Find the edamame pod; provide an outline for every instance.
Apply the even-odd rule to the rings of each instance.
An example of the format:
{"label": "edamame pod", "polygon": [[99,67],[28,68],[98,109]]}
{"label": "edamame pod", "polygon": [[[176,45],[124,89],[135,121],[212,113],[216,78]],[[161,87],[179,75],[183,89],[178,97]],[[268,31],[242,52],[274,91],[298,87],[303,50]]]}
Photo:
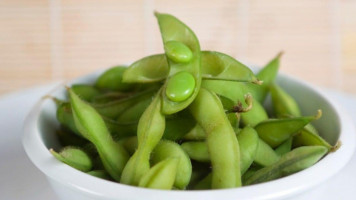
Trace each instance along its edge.
{"label": "edamame pod", "polygon": [[275,151],[277,155],[281,156],[291,151],[292,147],[293,139],[295,137],[292,137],[288,139],[283,143],[276,148]]}
{"label": "edamame pod", "polygon": [[200,181],[194,186],[194,190],[206,190],[211,189],[212,181],[212,173],[210,173]]}
{"label": "edamame pod", "polygon": [[260,72],[256,75],[259,80],[263,81],[262,85],[246,84],[254,99],[258,101],[262,104],[267,96],[268,90],[269,85],[274,82],[278,73],[280,62],[280,58],[284,52],[280,52],[276,57],[269,62],[266,66],[262,68]]}
{"label": "edamame pod", "polygon": [[143,175],[138,185],[138,186],[143,187],[155,189],[159,189],[168,190],[172,189],[176,176],[178,165],[179,160],[176,158],[168,158],[158,163],[150,169],[149,170],[148,172]]}
{"label": "edamame pod", "polygon": [[270,146],[262,140],[260,139],[259,138],[256,153],[254,158],[254,162],[262,166],[269,166],[277,162],[280,158]]}
{"label": "edamame pod", "polygon": [[89,156],[82,150],[78,148],[69,146],[63,149],[58,153],[52,149],[50,149],[51,154],[60,161],[74,168],[84,172],[90,171],[93,165],[91,160]]}
{"label": "edamame pod", "polygon": [[[201,54],[202,76],[203,79],[222,80],[236,81],[243,82],[250,82],[254,83],[261,84],[261,83],[247,66],[241,63],[235,59],[223,53],[214,51],[202,51]],[[130,65],[123,75],[123,81],[129,83],[146,83],[162,81],[169,76],[169,68],[167,59],[165,54],[158,54],[143,58]]]}
{"label": "edamame pod", "polygon": [[298,134],[293,137],[293,145],[294,147],[305,146],[323,146],[327,148],[329,152],[333,147],[326,141],[321,137],[305,129],[302,129]]}
{"label": "edamame pod", "polygon": [[222,105],[218,97],[214,94],[207,90],[202,88],[197,97],[191,105],[190,110],[195,119],[203,128],[206,134],[206,139],[211,160],[212,166],[212,188],[232,188],[241,186],[240,167],[240,158],[239,145],[234,132],[226,116]]}
{"label": "edamame pod", "polygon": [[[155,15],[158,21],[162,37],[163,42],[165,47],[165,52],[168,58],[167,60],[170,68],[169,73],[169,77],[167,78],[163,87],[162,98],[162,112],[167,115],[175,113],[182,110],[191,104],[197,95],[199,91],[201,83],[201,66],[200,55],[201,55],[199,42],[197,38],[190,28],[173,16],[166,14],[161,14],[156,12]],[[189,74],[186,77],[193,80],[194,84],[192,91],[185,94],[179,94],[180,98],[173,98],[166,92],[170,93],[173,89],[168,86],[174,85],[171,81],[175,82],[176,78],[174,77],[179,75],[179,72],[183,72]],[[192,57],[189,62],[174,62],[178,60],[169,59],[171,58],[170,51],[167,51],[167,45],[173,41],[176,43],[180,43],[188,48],[192,52]],[[184,91],[190,91],[192,85],[185,85],[185,88],[180,88],[180,90]]]}
{"label": "edamame pod", "polygon": [[125,148],[127,152],[131,155],[137,150],[138,144],[137,136],[133,136],[131,137],[127,137],[120,140],[117,142],[119,143]]}
{"label": "edamame pod", "polygon": [[141,178],[145,174],[150,170],[150,165],[149,163],[150,155],[152,151],[162,138],[165,128],[165,118],[161,111],[161,99],[160,97],[162,90],[160,90],[155,97],[149,106],[145,111],[141,117],[138,126],[137,133],[138,143],[138,147],[134,154],[130,158],[125,167],[120,182],[125,184],[134,185],[138,185]]}
{"label": "edamame pod", "polygon": [[328,151],[326,147],[320,146],[306,146],[297,148],[286,154],[276,163],[270,166],[260,169],[256,173],[246,180],[245,185],[250,185],[264,182],[272,180],[289,175],[307,168],[313,165],[323,157]]}
{"label": "edamame pod", "polygon": [[160,142],[155,148],[151,156],[151,160],[153,165],[158,163],[168,158],[174,158],[178,159],[178,161],[175,181],[174,182],[174,186],[179,189],[185,189],[186,187],[189,183],[191,177],[192,171],[192,165],[188,155],[187,154],[181,147],[181,146],[174,142],[166,140],[161,140]]}
{"label": "edamame pod", "polygon": [[132,84],[124,83],[122,79],[123,74],[127,68],[126,66],[116,66],[109,69],[99,76],[95,84],[96,87],[100,89],[106,90],[119,91],[127,91],[133,88],[134,86],[134,84]]}
{"label": "edamame pod", "polygon": [[149,105],[151,103],[152,99],[151,97],[147,97],[146,99],[143,99],[131,107],[127,108],[118,118],[117,121],[121,123],[127,123],[140,121],[139,120],[145,110]]}
{"label": "edamame pod", "polygon": [[108,180],[112,180],[109,174],[104,170],[95,170],[87,172],[87,174],[94,176],[98,178]]}
{"label": "edamame pod", "polygon": [[93,101],[91,100],[102,93],[101,92],[93,86],[89,85],[81,84],[76,84],[71,86],[72,90],[82,99],[88,102],[89,102]]}
{"label": "edamame pod", "polygon": [[259,142],[259,140],[257,132],[252,128],[248,126],[241,130],[237,136],[237,139],[239,143],[240,149],[240,166],[241,174],[244,174],[248,169],[250,167],[254,160],[256,155]]}
{"label": "edamame pod", "polygon": [[126,109],[145,99],[152,97],[157,90],[156,86],[151,88],[146,90],[147,91],[140,92],[134,95],[124,99],[122,99],[104,104],[91,104],[100,114],[109,118],[114,119],[116,120]]}
{"label": "edamame pod", "polygon": [[103,104],[122,99],[127,98],[134,95],[133,93],[129,93],[115,92],[108,92],[94,97],[91,101],[94,104]]}
{"label": "edamame pod", "polygon": [[312,121],[321,117],[322,113],[321,114],[321,110],[318,110],[318,114],[315,116],[302,117],[298,117],[278,119],[269,119],[262,122],[258,124],[255,128],[258,133],[259,137],[263,140],[273,148],[277,147],[281,144],[286,140],[294,135],[299,131],[306,125]]}
{"label": "edamame pod", "polygon": [[198,142],[185,142],[182,144],[181,145],[182,149],[187,153],[192,160],[195,160],[201,162],[210,162],[210,158],[209,154],[208,147],[205,141],[202,141]]}
{"label": "edamame pod", "polygon": [[125,149],[120,145],[113,140],[109,132],[103,119],[97,111],[92,107],[88,104],[82,100],[69,88],[70,101],[74,118],[75,124],[81,135],[87,139],[94,144],[99,154],[103,164],[107,172],[116,180],[120,180],[121,173],[127,161],[129,156]]}
{"label": "edamame pod", "polygon": [[206,136],[206,135],[202,127],[198,124],[196,124],[188,133],[184,135],[183,139],[186,140],[205,140]]}

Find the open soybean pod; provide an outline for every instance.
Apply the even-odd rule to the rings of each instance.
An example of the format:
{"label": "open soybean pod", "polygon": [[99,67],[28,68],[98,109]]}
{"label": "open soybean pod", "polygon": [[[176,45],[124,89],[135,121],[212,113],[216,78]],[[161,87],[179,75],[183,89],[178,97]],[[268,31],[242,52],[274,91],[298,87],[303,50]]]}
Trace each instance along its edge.
{"label": "open soybean pod", "polygon": [[267,95],[269,88],[268,88],[270,84],[274,82],[277,76],[279,68],[280,62],[280,57],[282,56],[282,52],[281,52],[264,67],[256,75],[259,80],[263,81],[262,85],[246,84],[249,89],[249,90],[254,98],[255,99],[261,103],[263,103]]}
{"label": "open soybean pod", "polygon": [[190,110],[195,119],[205,131],[206,135],[206,140],[212,165],[212,188],[232,188],[241,186],[240,165],[240,158],[239,145],[233,129],[228,120],[222,105],[218,97],[208,90],[201,88],[197,97],[191,105]]}
{"label": "open soybean pod", "polygon": [[301,147],[294,149],[290,152],[289,152],[282,156],[280,160],[274,164],[270,166],[261,169],[256,172],[244,182],[244,185],[250,185],[265,182],[286,176],[305,169],[313,165],[321,159],[328,151],[326,147],[320,146],[304,146],[306,147]]}
{"label": "open soybean pod", "polygon": [[[224,80],[247,82],[250,82],[260,84],[260,83],[252,71],[245,65],[241,63],[235,59],[223,53],[214,51],[202,51],[201,54],[202,76],[203,79]],[[123,81],[130,83],[146,83],[162,81],[169,76],[169,68],[167,59],[164,54],[158,54],[143,58],[137,61],[130,65],[123,75]]]}
{"label": "open soybean pod", "polygon": [[176,158],[178,161],[177,166],[176,177],[174,182],[174,186],[179,189],[185,189],[186,187],[189,183],[191,178],[192,172],[192,165],[189,157],[185,151],[181,148],[181,146],[174,142],[166,140],[161,140],[159,144],[157,145],[152,153],[151,158],[152,164],[154,165],[166,159],[171,158]]}
{"label": "open soybean pod", "polygon": [[141,117],[138,126],[137,130],[138,146],[136,151],[130,158],[125,167],[123,171],[121,179],[121,183],[132,185],[138,185],[141,178],[145,174],[150,170],[150,164],[149,162],[151,153],[162,137],[165,129],[165,116],[161,112],[161,100],[160,96],[162,91],[160,90],[156,95],[151,103],[147,108]]}
{"label": "open soybean pod", "polygon": [[179,160],[176,158],[168,158],[160,162],[155,165],[144,174],[140,180],[138,186],[143,187],[155,189],[161,189],[168,190],[172,189],[173,185],[175,181],[178,168],[178,164]]}
{"label": "open soybean pod", "polygon": [[260,138],[263,140],[273,148],[277,147],[289,138],[293,136],[299,131],[312,121],[316,119],[318,119],[322,116],[321,110],[318,110],[318,114],[316,116],[298,117],[278,119],[269,119],[262,122],[258,124],[255,128],[258,133]]}
{"label": "open soybean pod", "polygon": [[84,151],[79,148],[70,146],[63,148],[59,153],[56,152],[52,149],[50,149],[51,154],[60,161],[72,167],[81,171],[86,172],[90,171],[93,165],[91,158]]}
{"label": "open soybean pod", "polygon": [[197,95],[199,91],[201,83],[201,61],[200,57],[201,55],[199,42],[196,36],[190,28],[172,15],[166,14],[155,13],[158,21],[169,66],[169,75],[163,87],[162,98],[162,112],[165,114],[172,114],[182,110],[191,104]]}
{"label": "open soybean pod", "polygon": [[122,146],[115,142],[109,132],[103,119],[97,111],[87,103],[79,98],[71,89],[69,89],[70,101],[74,118],[75,124],[81,135],[87,139],[94,144],[98,152],[106,170],[116,181],[120,180],[121,173],[129,157],[128,153],[126,151]]}
{"label": "open soybean pod", "polygon": [[126,66],[116,66],[107,70],[102,74],[99,76],[95,84],[96,87],[103,90],[122,91],[126,91],[131,90],[134,86],[134,84],[130,84],[126,83],[123,82],[122,79],[123,74],[127,68]]}

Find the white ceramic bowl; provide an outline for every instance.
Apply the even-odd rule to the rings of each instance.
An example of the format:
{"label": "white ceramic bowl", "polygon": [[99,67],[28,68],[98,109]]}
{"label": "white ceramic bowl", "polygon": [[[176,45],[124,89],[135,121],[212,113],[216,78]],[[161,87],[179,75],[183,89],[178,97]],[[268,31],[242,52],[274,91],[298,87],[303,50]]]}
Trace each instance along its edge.
{"label": "white ceramic bowl", "polygon": [[[282,75],[278,76],[278,83],[285,89],[300,103],[303,115],[314,115],[317,109],[323,109],[323,117],[314,123],[314,124],[326,140],[332,144],[340,140],[342,144],[339,150],[326,156],[320,161],[310,168],[284,178],[269,182],[240,188],[218,190],[196,191],[166,191],[140,188],[107,181],[85,174],[58,161],[49,153],[48,149],[54,147],[58,147],[59,144],[55,137],[55,131],[59,126],[55,115],[56,109],[54,103],[49,100],[40,100],[34,107],[28,116],[24,126],[23,144],[26,152],[31,160],[47,177],[50,184],[59,197],[64,200],[139,200],[204,200],[221,199],[228,200],[279,199],[294,198],[300,194],[315,187],[329,179],[344,167],[352,156],[355,145],[355,131],[352,122],[349,117],[341,107],[335,102],[327,97],[315,87],[293,78]],[[77,79],[71,83],[93,83],[100,72]],[[53,91],[52,95],[59,97],[65,97],[65,90],[62,85]]]}

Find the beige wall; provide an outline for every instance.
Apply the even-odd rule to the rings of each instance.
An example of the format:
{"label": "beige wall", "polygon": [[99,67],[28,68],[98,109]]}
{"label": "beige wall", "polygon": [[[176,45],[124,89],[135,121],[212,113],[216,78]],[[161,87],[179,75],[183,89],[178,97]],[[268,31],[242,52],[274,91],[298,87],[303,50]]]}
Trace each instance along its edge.
{"label": "beige wall", "polygon": [[153,15],[153,11],[167,12],[175,15],[191,27],[199,37],[203,49],[218,50],[236,57],[245,62],[260,65],[264,64],[281,50],[285,52],[281,70],[285,73],[295,76],[317,85],[338,89],[356,94],[356,1],[352,0],[268,0],[213,0],[197,1],[183,0],[178,1],[156,0],[109,0],[105,1],[91,0],[30,0],[0,0],[0,94],[60,79],[70,79],[90,72],[117,64],[128,63],[146,55],[162,52],[162,46],[157,24]]}

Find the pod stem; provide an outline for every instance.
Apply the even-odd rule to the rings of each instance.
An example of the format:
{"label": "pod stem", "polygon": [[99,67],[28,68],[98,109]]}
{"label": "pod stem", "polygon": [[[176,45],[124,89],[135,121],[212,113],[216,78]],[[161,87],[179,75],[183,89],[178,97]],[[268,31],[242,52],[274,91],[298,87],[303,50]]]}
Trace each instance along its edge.
{"label": "pod stem", "polygon": [[314,117],[315,120],[317,120],[321,118],[322,116],[322,111],[323,110],[319,109],[318,108],[317,113]]}
{"label": "pod stem", "polygon": [[227,113],[242,113],[247,112],[252,109],[253,105],[252,101],[252,97],[249,93],[244,96],[245,100],[245,102],[247,105],[248,106],[244,108],[241,102],[240,101],[236,104],[238,105],[233,106],[232,109],[228,110]]}
{"label": "pod stem", "polygon": [[341,141],[337,141],[337,142],[330,150],[330,152],[334,152],[338,150],[341,146],[342,145]]}

